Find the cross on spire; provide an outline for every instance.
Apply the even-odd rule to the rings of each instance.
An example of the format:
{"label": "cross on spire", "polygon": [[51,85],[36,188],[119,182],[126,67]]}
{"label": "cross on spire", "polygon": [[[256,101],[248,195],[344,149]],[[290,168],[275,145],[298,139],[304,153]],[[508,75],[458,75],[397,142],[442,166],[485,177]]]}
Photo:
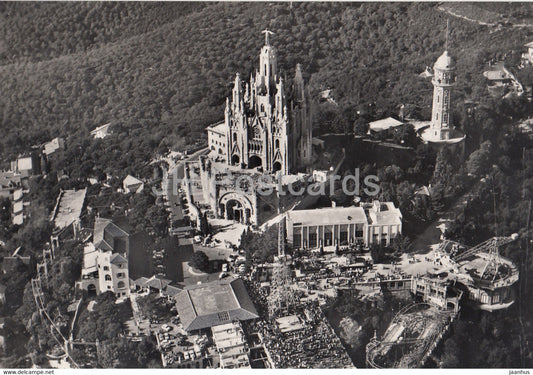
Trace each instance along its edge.
{"label": "cross on spire", "polygon": [[270,45],[269,40],[269,35],[274,34],[273,32],[267,29],[266,29],[261,32],[265,34],[265,45]]}

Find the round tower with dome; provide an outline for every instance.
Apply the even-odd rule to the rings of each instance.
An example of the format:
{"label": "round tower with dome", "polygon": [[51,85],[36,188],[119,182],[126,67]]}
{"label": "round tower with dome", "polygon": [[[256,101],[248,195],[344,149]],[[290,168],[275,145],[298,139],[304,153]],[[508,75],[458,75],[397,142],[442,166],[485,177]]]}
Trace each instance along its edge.
{"label": "round tower with dome", "polygon": [[432,83],[434,88],[433,92],[432,115],[428,125],[420,128],[419,133],[420,137],[426,143],[441,144],[452,144],[461,142],[465,137],[461,131],[453,127],[451,108],[451,98],[452,90],[456,80],[456,66],[455,61],[448,50],[448,43],[446,40],[446,47],[444,52],[436,61],[433,67],[433,72]]}
{"label": "round tower with dome", "polygon": [[446,140],[450,139],[451,131],[451,115],[450,106],[451,92],[456,79],[455,74],[455,63],[453,59],[446,49],[445,51],[437,60],[433,67],[434,73],[432,83],[434,87],[431,124],[430,128],[433,133],[434,138],[441,140]]}

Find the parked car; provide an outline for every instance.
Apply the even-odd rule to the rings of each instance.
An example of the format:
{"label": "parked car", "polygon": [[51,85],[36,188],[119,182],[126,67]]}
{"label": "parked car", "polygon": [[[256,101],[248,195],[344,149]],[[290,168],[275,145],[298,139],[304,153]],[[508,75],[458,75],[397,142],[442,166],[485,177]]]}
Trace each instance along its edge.
{"label": "parked car", "polygon": [[161,330],[164,332],[170,332],[173,328],[174,327],[167,325],[169,324],[164,324],[161,326]]}

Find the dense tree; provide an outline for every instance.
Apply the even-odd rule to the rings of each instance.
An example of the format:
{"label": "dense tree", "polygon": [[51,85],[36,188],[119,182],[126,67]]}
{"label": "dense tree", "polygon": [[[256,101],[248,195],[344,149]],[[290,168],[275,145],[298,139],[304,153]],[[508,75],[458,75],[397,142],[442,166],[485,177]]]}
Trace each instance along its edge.
{"label": "dense tree", "polygon": [[475,176],[479,176],[483,175],[488,172],[489,165],[491,153],[491,146],[492,146],[490,141],[487,141],[482,144],[480,148],[472,153],[469,157],[466,164],[467,172]]}
{"label": "dense tree", "polygon": [[272,262],[275,254],[277,254],[278,242],[278,225],[272,225],[263,232],[257,232],[249,231],[244,233],[241,239],[240,248],[246,252],[246,256],[247,262],[256,264],[259,263]]}
{"label": "dense tree", "polygon": [[207,236],[210,232],[210,226],[208,222],[207,216],[207,212],[204,212],[200,219],[200,227],[199,229],[203,236]]}
{"label": "dense tree", "polygon": [[191,266],[201,271],[206,272],[209,270],[209,259],[205,252],[201,251],[195,251],[192,257],[190,262]]}

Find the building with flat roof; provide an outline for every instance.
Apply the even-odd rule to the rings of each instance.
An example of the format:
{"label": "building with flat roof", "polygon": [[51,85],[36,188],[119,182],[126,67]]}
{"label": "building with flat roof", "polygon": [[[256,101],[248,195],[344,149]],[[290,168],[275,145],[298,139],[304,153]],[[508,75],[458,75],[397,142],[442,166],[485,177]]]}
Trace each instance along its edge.
{"label": "building with flat roof", "polygon": [[245,286],[242,280],[238,278],[229,278],[203,284],[188,286],[180,293],[175,297],[177,310],[184,328],[188,332],[201,330],[210,328],[235,321],[241,321],[250,320],[258,318],[258,314],[249,296]]}
{"label": "building with flat roof", "polygon": [[244,332],[239,322],[232,322],[212,327],[213,340],[220,356],[220,365],[222,369],[237,368],[251,368],[248,352],[249,352]]}
{"label": "building with flat roof", "polygon": [[295,210],[287,212],[287,240],[294,248],[311,249],[323,246],[341,246],[361,242],[368,246],[374,243],[380,243],[384,245],[389,245],[391,240],[402,232],[402,215],[399,209],[391,202],[384,202],[375,201],[371,203],[364,203],[359,206],[343,207],[336,207],[306,210]]}
{"label": "building with flat roof", "polygon": [[52,155],[52,154],[61,149],[65,149],[65,143],[63,138],[56,137],[50,141],[46,143],[45,143],[43,152],[48,156]]}
{"label": "building with flat roof", "polygon": [[369,132],[379,132],[393,128],[403,125],[404,125],[404,123],[395,119],[391,117],[387,117],[387,118],[375,121],[369,123]]}
{"label": "building with flat roof", "polygon": [[67,190],[61,191],[52,218],[56,227],[62,229],[74,224],[76,225],[79,221],[84,206],[87,190],[87,188],[79,190]]}

